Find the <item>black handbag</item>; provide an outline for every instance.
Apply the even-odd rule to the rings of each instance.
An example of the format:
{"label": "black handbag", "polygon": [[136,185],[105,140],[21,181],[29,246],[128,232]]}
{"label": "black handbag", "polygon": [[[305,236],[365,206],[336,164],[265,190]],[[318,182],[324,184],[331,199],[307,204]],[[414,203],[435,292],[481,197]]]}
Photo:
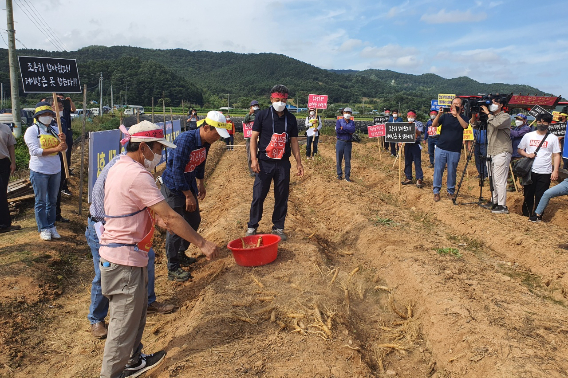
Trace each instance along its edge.
{"label": "black handbag", "polygon": [[[534,162],[534,158],[524,157],[516,161],[513,167],[513,172],[516,176],[523,177],[531,173],[532,167]],[[542,140],[537,148],[534,153],[536,155],[539,150],[549,134],[548,132]]]}

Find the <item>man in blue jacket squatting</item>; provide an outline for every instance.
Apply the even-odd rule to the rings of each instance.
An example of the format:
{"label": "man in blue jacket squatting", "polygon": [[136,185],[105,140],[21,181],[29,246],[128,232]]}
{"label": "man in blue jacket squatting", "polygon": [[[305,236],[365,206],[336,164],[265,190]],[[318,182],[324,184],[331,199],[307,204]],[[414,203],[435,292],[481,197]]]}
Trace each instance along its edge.
{"label": "man in blue jacket squatting", "polygon": [[[205,119],[197,121],[197,129],[184,132],[173,141],[177,148],[169,150],[167,165],[161,177],[162,181],[161,192],[169,206],[183,217],[190,226],[197,232],[201,221],[198,201],[205,198],[206,192],[204,181],[204,171],[207,155],[210,145],[221,138],[229,138],[227,127],[226,118],[222,113],[215,111],[209,111]],[[187,281],[192,277],[190,273],[182,269],[180,265],[187,265],[196,261],[187,257],[185,253],[190,243],[177,235],[168,231],[166,235],[166,249],[168,273],[168,279],[180,282]]]}

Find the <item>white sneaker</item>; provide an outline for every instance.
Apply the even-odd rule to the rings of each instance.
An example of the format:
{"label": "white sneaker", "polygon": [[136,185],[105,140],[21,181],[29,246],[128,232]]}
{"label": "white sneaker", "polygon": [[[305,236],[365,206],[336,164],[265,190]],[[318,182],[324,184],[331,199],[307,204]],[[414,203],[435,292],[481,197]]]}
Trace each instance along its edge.
{"label": "white sneaker", "polygon": [[52,236],[50,229],[45,229],[40,232],[40,239],[47,241],[51,240]]}
{"label": "white sneaker", "polygon": [[59,235],[56,229],[56,227],[53,227],[49,230],[51,234],[51,238],[59,239],[61,238],[60,233]]}
{"label": "white sneaker", "polygon": [[256,235],[257,230],[255,229],[257,228],[248,228],[246,233],[245,236],[249,236]]}

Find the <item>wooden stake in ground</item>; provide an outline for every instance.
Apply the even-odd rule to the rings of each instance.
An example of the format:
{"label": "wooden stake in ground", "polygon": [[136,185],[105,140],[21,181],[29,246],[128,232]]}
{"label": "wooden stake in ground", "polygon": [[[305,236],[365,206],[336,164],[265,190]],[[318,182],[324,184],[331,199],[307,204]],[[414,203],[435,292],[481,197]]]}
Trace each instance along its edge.
{"label": "wooden stake in ground", "polygon": [[[164,137],[166,137],[167,133],[166,119],[166,115],[165,98],[165,92],[163,92],[163,96],[162,100],[163,104],[163,119],[164,123],[163,127]],[[165,157],[167,163],[167,148],[165,148]]]}
{"label": "wooden stake in ground", "polygon": [[78,209],[79,215],[82,215],[82,209],[83,187],[84,161],[85,144],[86,122],[86,114],[85,109],[86,111],[87,91],[87,85],[84,85],[83,98],[83,110],[84,108],[83,115],[82,129],[81,148],[81,158],[80,173],[79,196],[79,204]]}
{"label": "wooden stake in ground", "polygon": [[398,155],[397,153],[399,160],[399,191],[401,191],[402,185],[402,160],[401,155],[402,151],[402,147],[400,147],[399,150]]}
{"label": "wooden stake in ground", "polygon": [[151,113],[152,119],[152,123],[154,123],[154,97],[152,97],[152,115]]}
{"label": "wooden stake in ground", "polygon": [[[53,96],[53,105],[56,116],[57,125],[60,133],[64,133],[61,127],[61,120],[59,112],[57,97],[56,93],[54,91]],[[66,151],[61,151],[62,158],[64,167],[65,178],[69,180],[69,171],[67,159],[66,155]],[[68,127],[70,126],[69,124]]]}
{"label": "wooden stake in ground", "polygon": [[519,190],[514,173],[513,172],[512,163],[510,163],[510,169],[511,177],[513,181],[516,192],[519,192]]}

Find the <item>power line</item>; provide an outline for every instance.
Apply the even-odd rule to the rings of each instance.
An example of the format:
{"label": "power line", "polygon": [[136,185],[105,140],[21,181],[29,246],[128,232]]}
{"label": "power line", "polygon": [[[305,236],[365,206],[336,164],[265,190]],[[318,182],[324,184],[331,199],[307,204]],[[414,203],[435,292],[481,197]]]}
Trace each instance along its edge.
{"label": "power line", "polygon": [[[49,41],[59,50],[64,51],[61,44],[55,35],[55,34],[48,24],[47,26],[41,17],[40,13],[36,9],[32,10],[26,0],[27,7],[26,12],[27,18],[33,17],[35,21],[36,27],[39,26],[43,32],[47,36]],[[25,5],[19,0],[18,6],[23,10]]]}
{"label": "power line", "polygon": [[28,18],[40,32],[48,37],[48,41],[58,50],[59,50],[63,51],[61,47],[55,44],[49,37],[50,33],[39,25],[32,17],[28,12],[29,12],[29,10],[24,8],[22,5],[17,2],[16,3],[16,4],[24,13]]}
{"label": "power line", "polygon": [[16,39],[15,37],[16,41],[20,42],[20,43],[25,49],[29,49],[23,44],[23,42],[17,38]]}
{"label": "power line", "polygon": [[23,0],[27,5],[29,9],[33,9],[35,11],[34,13],[44,25],[51,33],[52,37],[57,41],[58,45],[63,47],[63,51],[65,51],[66,47],[64,43],[60,40],[55,32],[43,18],[40,12],[39,13],[33,4],[34,3],[28,2],[28,0]]}
{"label": "power line", "polygon": [[3,36],[0,32],[0,37],[1,35],[2,39],[8,48],[9,48],[8,44],[7,43],[3,37]]}

